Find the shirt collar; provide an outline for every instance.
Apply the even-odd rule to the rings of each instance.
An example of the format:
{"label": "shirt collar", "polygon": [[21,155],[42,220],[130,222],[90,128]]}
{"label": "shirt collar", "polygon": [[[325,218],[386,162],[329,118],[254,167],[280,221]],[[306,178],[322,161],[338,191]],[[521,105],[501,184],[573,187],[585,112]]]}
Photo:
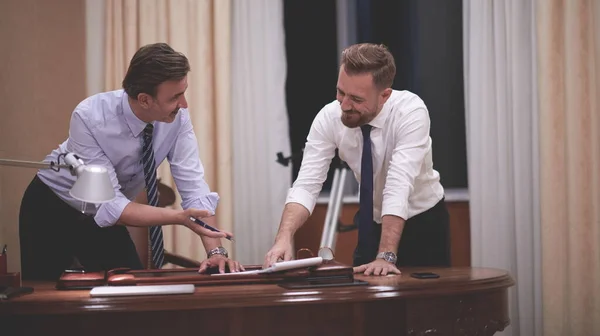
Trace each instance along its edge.
{"label": "shirt collar", "polygon": [[138,137],[142,131],[143,131],[147,124],[143,121],[138,118],[133,112],[129,103],[128,96],[125,92],[123,92],[122,101],[122,107],[125,119],[134,137]]}
{"label": "shirt collar", "polygon": [[372,126],[376,128],[383,128],[389,115],[390,111],[390,104],[388,104],[390,100],[388,99],[384,105],[383,105],[382,109],[378,115],[370,122],[368,123]]}

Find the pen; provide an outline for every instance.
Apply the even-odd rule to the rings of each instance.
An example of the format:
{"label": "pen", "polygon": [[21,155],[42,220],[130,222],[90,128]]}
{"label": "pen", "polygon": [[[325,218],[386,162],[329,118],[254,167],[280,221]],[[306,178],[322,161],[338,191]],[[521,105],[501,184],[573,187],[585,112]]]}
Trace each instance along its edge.
{"label": "pen", "polygon": [[[217,229],[196,218],[192,217],[190,217],[191,220],[203,227],[212,231],[217,232],[222,232]],[[232,237],[227,235],[225,238],[233,242],[234,241]]]}

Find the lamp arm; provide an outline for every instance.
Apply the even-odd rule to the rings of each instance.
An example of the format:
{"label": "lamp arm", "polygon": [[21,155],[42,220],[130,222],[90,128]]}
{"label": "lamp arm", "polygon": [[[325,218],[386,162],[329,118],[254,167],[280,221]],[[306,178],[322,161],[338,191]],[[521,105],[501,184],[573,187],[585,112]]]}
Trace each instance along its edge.
{"label": "lamp arm", "polygon": [[[59,154],[56,158],[56,161],[45,161],[41,162],[0,159],[0,165],[12,166],[43,169],[50,169],[57,172],[62,168],[67,168],[71,174],[76,177],[74,183],[69,192],[70,196],[77,200],[82,202],[82,212],[84,212],[86,203],[100,204],[113,200],[116,196],[114,188],[107,168],[95,165],[86,166],[81,158],[76,154],[67,152]],[[64,160],[61,165],[61,158]]]}
{"label": "lamp arm", "polygon": [[24,161],[18,160],[0,159],[0,165],[11,166],[30,168],[49,169],[70,168],[70,165],[64,164],[57,164],[54,162],[44,162]]}
{"label": "lamp arm", "polygon": [[[52,161],[48,162],[40,162],[17,160],[4,159],[0,159],[0,165],[9,166],[23,167],[27,168],[50,169],[57,171],[63,168],[68,168],[74,176],[78,173],[78,170],[85,166],[82,160],[76,155],[72,153],[67,153],[65,154],[60,154],[56,162]],[[61,157],[65,157],[63,159],[65,163],[61,165],[60,161]]]}

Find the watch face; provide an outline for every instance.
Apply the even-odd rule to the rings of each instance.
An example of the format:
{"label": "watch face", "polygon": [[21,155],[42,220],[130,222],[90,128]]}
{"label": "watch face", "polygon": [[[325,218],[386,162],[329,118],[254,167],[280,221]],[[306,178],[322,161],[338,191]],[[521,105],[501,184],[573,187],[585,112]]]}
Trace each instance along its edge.
{"label": "watch face", "polygon": [[384,260],[389,261],[387,262],[395,263],[397,258],[396,257],[394,253],[390,252],[385,252],[384,255]]}
{"label": "watch face", "polygon": [[393,263],[395,264],[397,260],[397,257],[395,253],[391,252],[380,252],[377,256],[376,258],[379,258],[391,263]]}

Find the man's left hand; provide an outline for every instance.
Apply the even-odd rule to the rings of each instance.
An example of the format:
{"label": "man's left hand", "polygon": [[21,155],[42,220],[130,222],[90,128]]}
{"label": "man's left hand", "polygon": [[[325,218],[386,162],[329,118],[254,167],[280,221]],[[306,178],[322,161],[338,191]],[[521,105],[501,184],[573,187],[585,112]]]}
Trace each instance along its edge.
{"label": "man's left hand", "polygon": [[231,273],[237,272],[245,270],[243,266],[237,261],[228,258],[220,254],[216,254],[206,259],[201,263],[198,273],[204,273],[209,268],[218,267],[220,273],[225,273],[225,266],[227,265]]}
{"label": "man's left hand", "polygon": [[401,274],[401,271],[393,264],[382,259],[376,259],[370,263],[359,266],[353,268],[354,273],[359,273],[364,272],[365,275],[380,275],[385,276],[385,275],[394,273],[397,274]]}

